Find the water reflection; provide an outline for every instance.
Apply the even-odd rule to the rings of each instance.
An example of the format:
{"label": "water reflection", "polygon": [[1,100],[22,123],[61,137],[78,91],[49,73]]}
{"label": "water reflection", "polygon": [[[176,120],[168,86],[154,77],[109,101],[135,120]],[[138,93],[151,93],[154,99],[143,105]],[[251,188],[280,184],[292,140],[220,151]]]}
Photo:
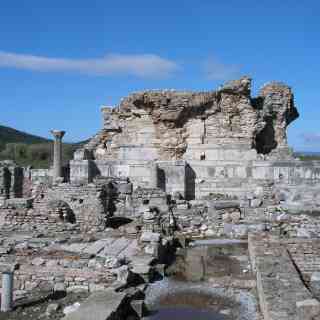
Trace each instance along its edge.
{"label": "water reflection", "polygon": [[230,319],[223,315],[212,311],[198,309],[196,308],[180,306],[175,307],[163,307],[159,308],[155,314],[147,318],[149,320],[170,320],[172,319],[177,320],[181,319],[186,320],[225,320]]}

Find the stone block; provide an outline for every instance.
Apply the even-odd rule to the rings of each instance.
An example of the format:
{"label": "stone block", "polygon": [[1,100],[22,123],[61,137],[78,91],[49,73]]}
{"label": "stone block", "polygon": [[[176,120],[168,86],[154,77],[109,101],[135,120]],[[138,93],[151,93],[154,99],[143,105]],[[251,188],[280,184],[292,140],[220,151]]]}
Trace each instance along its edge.
{"label": "stone block", "polygon": [[318,299],[320,299],[320,272],[313,272],[311,276],[310,285],[311,290],[314,296]]}
{"label": "stone block", "polygon": [[143,317],[144,316],[145,306],[144,301],[142,300],[134,300],[130,303],[133,310],[134,310],[136,314],[139,318],[139,319]]}
{"label": "stone block", "polygon": [[120,283],[126,284],[128,280],[130,274],[130,270],[129,270],[128,266],[124,265],[118,268],[113,271],[116,275],[117,277],[117,281]]}
{"label": "stone block", "polygon": [[316,316],[320,314],[320,303],[318,300],[314,299],[307,299],[305,300],[296,302],[297,315],[299,320],[311,320]]}
{"label": "stone block", "polygon": [[97,320],[118,319],[122,319],[126,313],[127,309],[126,302],[126,294],[122,293],[114,292],[113,288],[109,288],[109,290],[99,291],[93,293],[89,296],[87,300],[80,304],[75,306],[75,308],[64,317],[63,320],[84,320],[93,319]]}
{"label": "stone block", "polygon": [[66,291],[66,287],[65,283],[61,282],[57,283],[54,285],[54,292],[64,292]]}
{"label": "stone block", "polygon": [[258,198],[254,198],[256,199],[252,199],[250,203],[251,207],[253,208],[257,208],[261,206],[262,204],[262,200]]}
{"label": "stone block", "polygon": [[160,233],[156,233],[148,231],[144,231],[146,232],[143,232],[140,238],[141,241],[144,242],[159,242],[160,240]]}
{"label": "stone block", "polygon": [[240,221],[241,217],[241,213],[239,211],[235,211],[231,213],[230,216],[233,223],[238,223]]}
{"label": "stone block", "polygon": [[46,315],[49,317],[55,313],[57,312],[60,307],[60,305],[56,303],[53,303],[49,304],[46,310]]}

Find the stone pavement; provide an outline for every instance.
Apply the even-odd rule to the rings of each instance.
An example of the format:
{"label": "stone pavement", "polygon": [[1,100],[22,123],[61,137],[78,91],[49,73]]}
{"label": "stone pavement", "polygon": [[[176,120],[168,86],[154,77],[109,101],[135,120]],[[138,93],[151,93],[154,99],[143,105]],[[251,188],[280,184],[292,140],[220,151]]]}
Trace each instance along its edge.
{"label": "stone pavement", "polygon": [[76,311],[72,312],[63,318],[63,320],[86,320],[90,319],[101,320],[121,319],[121,316],[126,313],[127,309],[125,305],[129,305],[126,302],[126,293],[119,293],[115,292],[111,287],[110,289],[103,291],[99,291],[92,294],[90,296],[86,301],[84,301]]}
{"label": "stone pavement", "polygon": [[306,320],[317,319],[313,317],[320,315],[320,304],[318,300],[313,299],[312,295],[301,280],[300,276],[291,259],[286,246],[277,239],[269,236],[253,235],[249,235],[249,251],[252,264],[257,276],[257,287],[261,309],[265,320]]}
{"label": "stone pavement", "polygon": [[129,239],[124,237],[116,238],[110,238],[102,239],[94,242],[88,243],[75,243],[68,245],[62,245],[61,247],[63,250],[80,253],[85,253],[94,255],[102,257],[125,257],[130,258],[135,255],[139,252],[139,248],[138,243],[136,239]]}

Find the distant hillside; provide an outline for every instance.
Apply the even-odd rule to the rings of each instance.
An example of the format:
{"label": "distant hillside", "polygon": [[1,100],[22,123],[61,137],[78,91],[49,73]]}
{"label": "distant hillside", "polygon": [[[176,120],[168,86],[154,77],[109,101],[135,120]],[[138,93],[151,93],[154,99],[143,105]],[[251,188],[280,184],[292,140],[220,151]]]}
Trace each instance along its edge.
{"label": "distant hillside", "polygon": [[[22,166],[31,166],[35,168],[49,168],[52,162],[53,146],[52,140],[19,131],[10,127],[0,126],[0,160],[13,160],[18,164]],[[81,146],[85,142],[73,143],[75,144],[65,143],[63,145],[63,160],[66,164],[73,156],[74,151]]]}
{"label": "distant hillside", "polygon": [[320,160],[320,152],[316,152],[300,151],[296,151],[298,152],[294,152],[294,156],[297,157],[302,160]]}
{"label": "distant hillside", "polygon": [[43,143],[47,143],[51,140],[37,136],[20,131],[17,130],[9,127],[3,126],[0,125],[0,150],[4,149],[6,144],[9,143],[17,143],[32,144]]}

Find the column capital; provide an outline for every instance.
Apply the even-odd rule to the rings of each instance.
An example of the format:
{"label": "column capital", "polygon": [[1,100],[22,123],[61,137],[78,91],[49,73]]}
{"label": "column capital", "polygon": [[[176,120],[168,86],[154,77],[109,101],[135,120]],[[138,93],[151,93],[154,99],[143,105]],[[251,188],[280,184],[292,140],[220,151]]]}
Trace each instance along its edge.
{"label": "column capital", "polygon": [[62,139],[66,132],[64,131],[56,130],[52,130],[50,131],[52,135],[53,135],[55,139]]}

